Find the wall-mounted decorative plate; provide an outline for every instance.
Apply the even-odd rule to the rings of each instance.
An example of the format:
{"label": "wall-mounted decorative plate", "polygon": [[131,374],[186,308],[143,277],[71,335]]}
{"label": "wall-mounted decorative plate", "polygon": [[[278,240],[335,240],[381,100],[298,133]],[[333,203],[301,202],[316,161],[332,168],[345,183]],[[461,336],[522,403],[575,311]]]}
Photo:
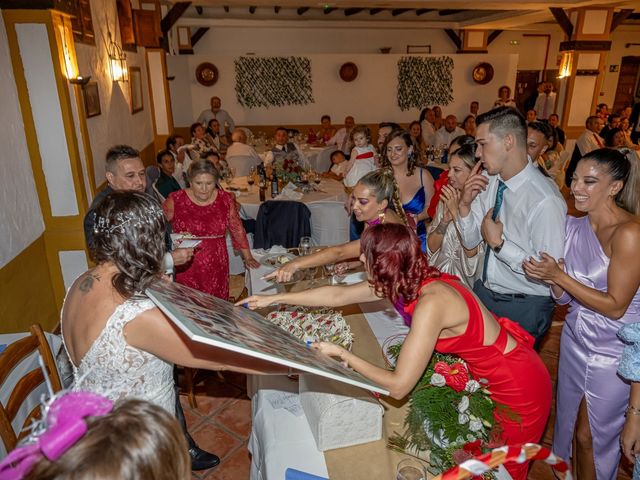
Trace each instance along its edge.
{"label": "wall-mounted decorative plate", "polygon": [[346,82],[350,82],[356,79],[358,75],[358,69],[356,65],[352,62],[348,62],[343,64],[340,68],[339,73],[341,79]]}
{"label": "wall-mounted decorative plate", "polygon": [[219,79],[219,75],[217,67],[211,63],[207,62],[199,64],[196,70],[196,78],[199,83],[205,86],[211,86],[215,84]]}
{"label": "wall-mounted decorative plate", "polygon": [[482,85],[489,83],[493,78],[494,74],[494,70],[492,65],[486,62],[482,62],[475,67],[472,72],[472,77],[475,82]]}

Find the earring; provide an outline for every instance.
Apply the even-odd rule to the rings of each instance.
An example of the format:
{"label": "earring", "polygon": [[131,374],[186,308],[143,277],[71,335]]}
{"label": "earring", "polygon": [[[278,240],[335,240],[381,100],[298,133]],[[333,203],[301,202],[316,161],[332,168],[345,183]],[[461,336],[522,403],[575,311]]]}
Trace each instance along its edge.
{"label": "earring", "polygon": [[378,212],[378,218],[380,223],[384,223],[385,219],[385,211],[383,210]]}

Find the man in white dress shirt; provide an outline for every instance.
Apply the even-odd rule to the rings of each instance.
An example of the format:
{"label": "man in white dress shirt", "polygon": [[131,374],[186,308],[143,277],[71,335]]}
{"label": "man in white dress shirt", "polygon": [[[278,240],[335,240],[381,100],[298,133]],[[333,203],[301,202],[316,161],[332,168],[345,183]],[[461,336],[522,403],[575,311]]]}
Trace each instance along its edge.
{"label": "man in white dress shirt", "polygon": [[221,135],[225,136],[228,134],[233,132],[235,128],[235,123],[227,111],[221,108],[221,99],[216,96],[210,98],[210,108],[202,111],[198,117],[197,122],[202,124],[205,128],[208,127],[209,123],[212,119],[217,119],[220,125]]}
{"label": "man in white dress shirt", "polygon": [[[534,336],[537,346],[550,326],[554,305],[550,296],[549,287],[526,277],[522,265],[524,260],[533,257],[538,258],[539,252],[544,251],[560,259],[564,253],[564,228],[567,209],[565,201],[554,184],[547,179],[527,157],[527,126],[521,114],[510,107],[500,107],[478,116],[477,146],[476,154],[480,160],[465,183],[459,205],[459,226],[464,247],[471,249],[485,240],[487,248],[482,280],[478,280],[474,286],[474,291],[487,308],[498,316],[511,318]],[[481,165],[487,170],[480,174]]]}
{"label": "man in white dress shirt", "polygon": [[605,142],[599,134],[603,128],[604,124],[603,119],[595,115],[588,117],[585,123],[585,130],[578,138],[568,166],[565,173],[565,185],[569,187],[578,162],[585,155],[600,148],[604,148]]}
{"label": "man in white dress shirt", "polygon": [[326,143],[327,146],[331,145],[335,145],[344,153],[346,158],[348,158],[350,153],[353,146],[351,139],[351,131],[355,125],[355,121],[353,116],[346,116],[344,122],[344,127],[338,130],[334,136]]}
{"label": "man in white dress shirt", "polygon": [[252,165],[256,165],[263,162],[262,160],[253,147],[247,145],[247,136],[244,130],[238,128],[232,134],[232,144],[227,148],[226,157],[227,162],[233,157],[242,157],[251,161]]}
{"label": "man in white dress shirt", "polygon": [[426,145],[431,146],[437,145],[435,138],[436,134],[435,123],[435,113],[432,108],[427,108],[425,113],[425,117],[421,124],[422,129],[422,133],[423,139]]}
{"label": "man in white dress shirt", "polygon": [[534,109],[536,113],[537,120],[547,122],[550,115],[554,113],[557,94],[553,90],[553,86],[551,82],[545,82],[543,85],[543,91],[538,96],[535,103]]}
{"label": "man in white dress shirt", "polygon": [[457,125],[457,119],[455,115],[449,115],[445,118],[444,125],[436,132],[435,139],[435,145],[438,146],[445,145],[448,147],[453,139],[457,138],[458,136],[465,135],[465,131]]}

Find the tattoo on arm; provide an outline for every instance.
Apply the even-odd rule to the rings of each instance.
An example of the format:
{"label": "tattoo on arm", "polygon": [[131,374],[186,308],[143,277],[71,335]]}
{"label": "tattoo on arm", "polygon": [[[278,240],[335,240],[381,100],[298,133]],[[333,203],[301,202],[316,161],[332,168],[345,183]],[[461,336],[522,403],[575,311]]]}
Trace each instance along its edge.
{"label": "tattoo on arm", "polygon": [[100,276],[94,273],[87,273],[84,277],[80,282],[78,286],[79,290],[86,293],[91,290],[92,286],[93,286],[94,280],[100,281]]}

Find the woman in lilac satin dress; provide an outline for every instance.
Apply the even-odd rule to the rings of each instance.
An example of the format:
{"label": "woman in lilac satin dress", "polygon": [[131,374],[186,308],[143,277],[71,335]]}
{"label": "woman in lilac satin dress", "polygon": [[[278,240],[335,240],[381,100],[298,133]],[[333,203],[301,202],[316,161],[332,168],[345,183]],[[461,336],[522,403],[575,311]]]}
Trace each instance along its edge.
{"label": "woman in lilac satin dress", "polygon": [[[553,447],[554,453],[564,458],[573,457],[577,479],[612,480],[616,478],[621,452],[619,437],[625,420],[624,416],[629,397],[629,384],[615,373],[625,344],[616,336],[622,325],[640,322],[640,258],[637,254],[640,237],[637,164],[622,153],[612,149],[599,149],[581,158],[573,177],[571,188],[577,209],[589,215],[579,218],[569,217],[566,226],[565,259],[557,261],[542,251],[540,262],[532,258],[523,265],[528,276],[547,282],[559,304],[570,304],[561,338],[556,417]],[[575,433],[576,451],[570,455]]]}

